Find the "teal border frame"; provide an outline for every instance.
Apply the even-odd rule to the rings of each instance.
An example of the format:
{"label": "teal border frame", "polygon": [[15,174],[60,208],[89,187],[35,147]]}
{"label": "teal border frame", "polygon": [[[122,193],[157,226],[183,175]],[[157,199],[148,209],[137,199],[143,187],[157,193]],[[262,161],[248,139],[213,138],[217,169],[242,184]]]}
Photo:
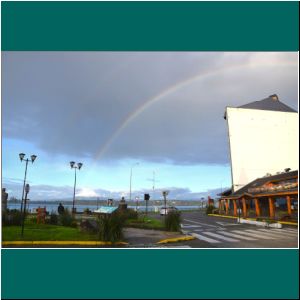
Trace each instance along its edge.
{"label": "teal border frame", "polygon": [[99,2],[68,2],[64,1],[56,2],[8,2],[2,1],[2,51],[35,51],[39,50],[56,51],[68,50],[73,51],[176,51],[297,51],[299,47],[299,26],[298,2],[250,2],[246,1],[210,2]]}
{"label": "teal border frame", "polygon": [[[299,295],[299,255],[297,249],[261,249],[137,249],[1,249],[2,299],[72,298],[79,299],[121,298],[126,299],[132,298],[197,299],[203,298],[214,299],[262,299],[297,299]],[[2,1],[1,6],[1,31],[2,51],[263,51],[299,51],[299,2],[10,2]]]}
{"label": "teal border frame", "polygon": [[2,298],[7,299],[49,298],[78,299],[98,299],[102,298],[115,299],[209,299],[298,299],[299,259],[298,250],[255,250],[247,249],[243,250],[195,249],[130,249],[124,250],[103,249],[99,250],[89,249],[49,249],[25,250],[11,249],[2,251]]}

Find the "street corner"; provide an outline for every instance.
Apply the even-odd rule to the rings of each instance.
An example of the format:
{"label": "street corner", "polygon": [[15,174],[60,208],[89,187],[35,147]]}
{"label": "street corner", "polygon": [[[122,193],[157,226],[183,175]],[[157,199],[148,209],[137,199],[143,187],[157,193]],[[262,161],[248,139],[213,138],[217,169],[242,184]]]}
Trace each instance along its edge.
{"label": "street corner", "polygon": [[173,238],[169,238],[161,240],[158,242],[156,243],[158,244],[162,244],[175,243],[187,241],[195,240],[195,237],[187,235],[183,236]]}
{"label": "street corner", "polygon": [[171,243],[181,242],[193,240],[194,237],[186,235],[182,235],[182,233],[176,232],[170,232],[166,231],[145,229],[131,228],[126,228],[124,231],[124,240],[128,243],[127,247],[149,247],[150,244],[152,248],[161,245]]}

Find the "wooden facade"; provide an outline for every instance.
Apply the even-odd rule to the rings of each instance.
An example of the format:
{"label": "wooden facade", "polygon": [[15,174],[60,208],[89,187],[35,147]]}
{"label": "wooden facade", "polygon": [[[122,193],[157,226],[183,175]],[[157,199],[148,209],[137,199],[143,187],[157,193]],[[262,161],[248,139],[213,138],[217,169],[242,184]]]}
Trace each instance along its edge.
{"label": "wooden facade", "polygon": [[298,171],[293,171],[293,172],[278,174],[277,175],[260,178],[255,180],[236,192],[222,196],[219,200],[219,214],[225,213],[227,215],[231,213],[234,217],[239,215],[245,218],[249,217],[249,207],[251,203],[255,211],[255,216],[260,217],[263,215],[262,208],[268,208],[264,215],[275,219],[276,211],[276,206],[275,204],[277,199],[286,200],[286,216],[292,216],[292,201],[298,203]]}

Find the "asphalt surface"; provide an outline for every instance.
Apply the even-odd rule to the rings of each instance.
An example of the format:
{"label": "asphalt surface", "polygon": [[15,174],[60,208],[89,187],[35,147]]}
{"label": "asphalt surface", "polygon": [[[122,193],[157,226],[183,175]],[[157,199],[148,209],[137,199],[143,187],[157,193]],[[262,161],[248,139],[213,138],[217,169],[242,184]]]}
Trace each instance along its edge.
{"label": "asphalt surface", "polygon": [[298,248],[298,228],[294,226],[285,226],[284,224],[282,229],[266,228],[260,226],[245,224],[238,224],[236,219],[231,219],[219,217],[208,216],[202,212],[182,212],[182,223],[181,225],[183,233],[194,236],[196,239],[192,241],[185,242],[184,245],[193,248]]}

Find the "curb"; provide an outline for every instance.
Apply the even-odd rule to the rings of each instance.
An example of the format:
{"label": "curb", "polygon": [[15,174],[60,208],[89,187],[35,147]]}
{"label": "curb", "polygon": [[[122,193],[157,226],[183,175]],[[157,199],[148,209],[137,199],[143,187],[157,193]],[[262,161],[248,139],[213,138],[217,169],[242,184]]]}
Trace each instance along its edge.
{"label": "curb", "polygon": [[[218,217],[227,218],[234,219],[238,219],[238,217],[230,216],[221,215],[213,214],[208,214],[208,216]],[[291,222],[281,221],[276,222],[284,225],[289,225],[298,226],[298,223]],[[255,221],[257,219],[253,218],[246,218],[247,220],[251,220]]]}
{"label": "curb", "polygon": [[237,219],[239,217],[229,216],[222,215],[212,214],[208,214],[208,216],[220,217],[225,218]]}
{"label": "curb", "polygon": [[182,236],[184,237],[172,238],[161,240],[155,244],[159,244],[174,243],[184,241],[194,240],[196,238],[192,236]]}
{"label": "curb", "polygon": [[116,242],[116,243],[100,241],[3,241],[2,244],[3,246],[10,245],[19,245],[17,246],[24,245],[75,245],[94,246],[113,245],[128,245],[128,243],[124,242]]}
{"label": "curb", "polygon": [[298,223],[289,222],[283,221],[279,221],[278,223],[286,225],[289,225],[298,226]]}

